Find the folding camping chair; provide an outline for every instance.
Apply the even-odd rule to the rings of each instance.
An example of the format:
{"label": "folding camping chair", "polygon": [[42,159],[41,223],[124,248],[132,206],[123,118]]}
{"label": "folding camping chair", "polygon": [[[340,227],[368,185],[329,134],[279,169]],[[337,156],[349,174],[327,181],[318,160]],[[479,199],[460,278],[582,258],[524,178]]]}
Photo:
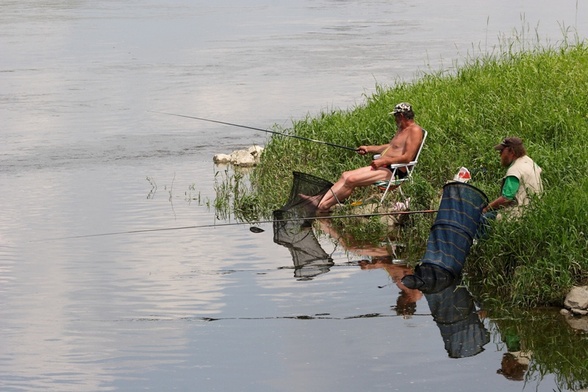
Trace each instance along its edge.
{"label": "folding camping chair", "polygon": [[[426,130],[423,129],[423,138],[421,144],[413,161],[406,163],[402,163],[390,165],[392,171],[392,175],[390,180],[386,181],[379,181],[374,184],[382,191],[384,192],[380,200],[379,204],[381,205],[385,199],[388,193],[391,189],[399,188],[404,182],[408,181],[412,181],[412,174],[418,162],[419,157],[423,148],[428,134]],[[401,168],[406,168],[406,176],[399,179],[395,179],[397,171]],[[399,189],[400,193],[404,197],[401,189]]]}

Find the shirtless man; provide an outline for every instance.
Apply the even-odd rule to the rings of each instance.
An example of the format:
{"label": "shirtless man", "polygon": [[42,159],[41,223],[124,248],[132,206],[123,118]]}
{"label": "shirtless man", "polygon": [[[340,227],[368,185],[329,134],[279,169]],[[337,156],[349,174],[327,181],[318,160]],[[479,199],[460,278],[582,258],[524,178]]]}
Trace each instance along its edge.
{"label": "shirtless man", "polygon": [[[398,103],[390,114],[394,115],[398,130],[389,143],[382,145],[362,146],[358,147],[357,152],[362,155],[368,154],[380,154],[379,158],[372,160],[371,165],[342,173],[340,178],[324,196],[318,205],[318,212],[328,212],[332,206],[344,200],[352,194],[354,188],[371,185],[378,181],[391,180],[392,172],[389,166],[393,164],[410,162],[415,158],[422,141],[424,133],[421,127],[414,122],[414,113],[410,104],[406,103]],[[397,178],[402,178],[406,173],[400,168],[397,172]]]}

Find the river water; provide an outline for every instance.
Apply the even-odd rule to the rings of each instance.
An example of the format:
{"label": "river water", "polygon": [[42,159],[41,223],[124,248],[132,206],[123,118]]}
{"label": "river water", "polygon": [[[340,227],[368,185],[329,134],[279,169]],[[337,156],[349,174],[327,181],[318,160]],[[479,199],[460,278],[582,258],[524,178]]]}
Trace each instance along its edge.
{"label": "river water", "polygon": [[451,358],[433,316],[431,299],[411,292],[417,309],[406,315],[397,310],[401,291],[392,278],[405,272],[401,266],[359,262],[373,256],[347,250],[324,236],[319,242],[335,263],[312,278],[301,278],[288,249],[273,242],[271,224],[260,226],[266,231],[255,235],[244,225],[147,232],[143,230],[232,223],[214,210],[215,186],[225,175],[225,168],[213,165],[212,155],[266,142],[266,134],[154,113],[160,111],[200,116],[264,128],[334,108],[353,108],[379,85],[391,86],[399,80],[412,80],[420,71],[450,69],[464,57],[494,50],[502,34],[534,38],[536,31],[545,42],[557,42],[573,30],[581,37],[588,37],[588,7],[576,1],[562,0],[554,9],[552,1],[463,1],[223,0],[65,1],[4,0],[0,2],[0,172],[0,391],[33,391],[191,390],[205,391],[330,391],[385,390],[408,391],[550,391],[558,388],[553,374],[524,383],[497,374],[505,348],[490,319],[479,319],[491,338],[481,353],[465,358]]}

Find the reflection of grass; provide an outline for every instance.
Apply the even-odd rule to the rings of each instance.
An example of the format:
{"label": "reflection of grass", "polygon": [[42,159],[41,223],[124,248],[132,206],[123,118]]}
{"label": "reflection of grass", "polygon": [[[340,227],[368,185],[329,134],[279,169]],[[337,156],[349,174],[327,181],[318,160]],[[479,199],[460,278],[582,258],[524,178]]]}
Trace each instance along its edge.
{"label": "reflection of grass", "polygon": [[155,181],[152,177],[147,176],[146,179],[150,184],[151,186],[152,187],[147,196],[147,199],[152,199],[154,198],[157,191],[157,185]]}
{"label": "reflection of grass", "polygon": [[[195,184],[190,184],[184,194],[184,200],[189,203],[195,202],[199,205],[205,205],[210,207],[210,200],[202,198],[200,191],[197,191]],[[151,186],[151,188],[147,195],[146,199],[154,199],[156,196],[158,188],[156,180],[152,177],[147,176],[146,179]],[[168,192],[168,201],[173,205],[173,200],[179,196],[174,193],[175,174],[172,180],[171,185],[164,185],[164,190]]]}
{"label": "reflection of grass", "polygon": [[[185,192],[185,200],[189,202],[195,201],[198,205],[202,205],[203,203],[202,197],[200,192],[196,190],[196,186],[195,184],[191,184]],[[204,203],[208,206],[209,206],[209,202],[208,200]]]}
{"label": "reflection of grass", "polygon": [[515,342],[514,347],[506,347],[511,351],[525,351],[531,353],[531,362],[525,376],[526,382],[540,384],[542,379],[548,374],[554,374],[557,385],[562,389],[575,391],[588,387],[588,368],[586,364],[588,349],[588,341],[584,335],[573,331],[566,323],[558,312],[554,310],[540,310],[513,314],[507,311],[499,315],[495,313],[495,323],[504,342]]}
{"label": "reflection of grass", "polygon": [[387,232],[387,228],[378,216],[372,216],[374,217],[348,218],[333,219],[332,224],[335,229],[342,236],[352,238],[356,246],[363,244],[364,245],[374,245],[386,238]]}
{"label": "reflection of grass", "polygon": [[214,201],[214,206],[217,216],[221,219],[228,220],[233,216],[238,220],[248,222],[253,222],[260,219],[264,214],[260,207],[261,205],[252,191],[248,179],[248,171],[238,170],[240,169],[231,170],[227,169],[222,172],[215,172],[215,187],[216,197]]}

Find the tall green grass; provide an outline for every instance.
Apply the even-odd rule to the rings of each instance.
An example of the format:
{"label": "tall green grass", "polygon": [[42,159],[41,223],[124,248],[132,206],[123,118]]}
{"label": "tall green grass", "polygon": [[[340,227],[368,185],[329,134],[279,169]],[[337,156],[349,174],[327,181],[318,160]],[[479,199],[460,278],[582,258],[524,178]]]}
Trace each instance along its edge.
{"label": "tall green grass", "polygon": [[[430,132],[412,183],[403,186],[404,192],[412,198],[412,209],[427,209],[436,205],[443,184],[463,165],[473,172],[472,184],[485,192],[491,200],[499,195],[500,180],[504,174],[493,146],[506,136],[518,136],[524,139],[529,154],[543,169],[545,195],[522,220],[502,223],[494,228],[492,236],[476,245],[466,265],[471,278],[481,284],[485,295],[511,305],[526,306],[562,303],[564,295],[572,285],[588,283],[588,262],[585,257],[587,247],[588,185],[584,175],[588,170],[588,154],[585,147],[588,133],[588,46],[582,42],[564,42],[549,47],[522,45],[515,40],[503,44],[497,53],[469,58],[453,71],[422,74],[413,82],[398,81],[393,87],[377,86],[375,94],[365,97],[365,103],[346,110],[335,109],[295,121],[291,129],[273,128],[279,131],[353,147],[366,144],[382,144],[388,142],[395,130],[393,118],[388,114],[396,103],[406,101],[413,105],[418,123]],[[253,173],[254,199],[268,211],[283,205],[288,197],[294,169],[336,181],[342,171],[369,164],[369,157],[362,157],[350,151],[275,135],[267,144],[260,164]],[[426,228],[408,234],[426,239]],[[373,190],[364,189],[353,196],[360,199]]]}

